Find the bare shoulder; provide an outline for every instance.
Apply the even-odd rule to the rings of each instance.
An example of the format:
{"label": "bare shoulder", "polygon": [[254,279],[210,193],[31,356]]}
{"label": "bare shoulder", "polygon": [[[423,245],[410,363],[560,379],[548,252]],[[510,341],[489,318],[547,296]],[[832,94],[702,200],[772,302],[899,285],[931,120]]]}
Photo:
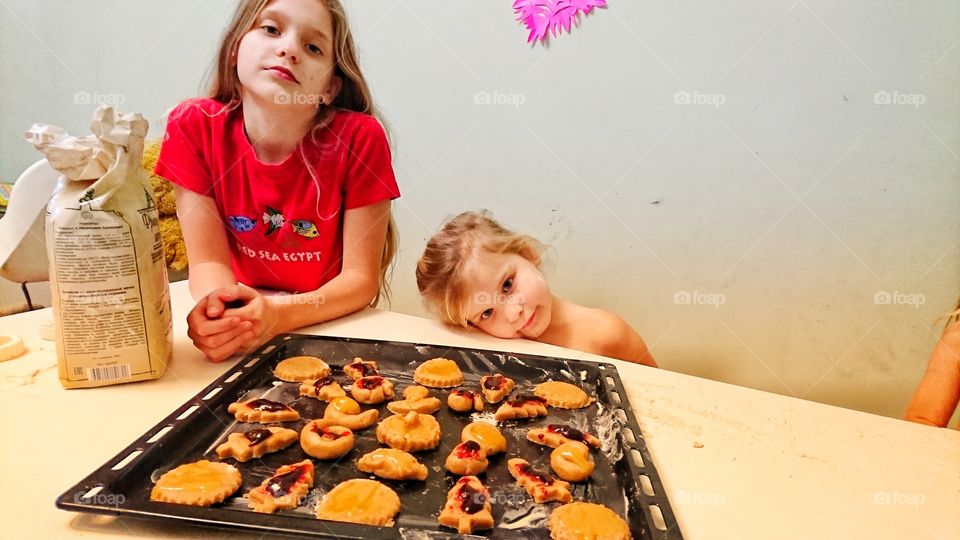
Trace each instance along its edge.
{"label": "bare shoulder", "polygon": [[591,317],[595,330],[592,337],[592,347],[599,354],[606,356],[656,367],[656,363],[653,359],[642,337],[621,317],[614,313],[600,309],[591,309],[594,313]]}

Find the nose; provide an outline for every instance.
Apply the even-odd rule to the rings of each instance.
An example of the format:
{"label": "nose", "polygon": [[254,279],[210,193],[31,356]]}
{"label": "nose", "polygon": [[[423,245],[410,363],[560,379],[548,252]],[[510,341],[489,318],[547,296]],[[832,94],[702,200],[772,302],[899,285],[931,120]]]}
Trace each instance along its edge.
{"label": "nose", "polygon": [[523,308],[520,304],[511,301],[507,303],[504,307],[505,317],[509,323],[514,323],[519,319],[522,312]]}
{"label": "nose", "polygon": [[288,57],[290,62],[297,64],[298,58],[295,52],[295,45],[291,44],[289,39],[283,40],[279,43],[277,51],[277,56],[283,58]]}

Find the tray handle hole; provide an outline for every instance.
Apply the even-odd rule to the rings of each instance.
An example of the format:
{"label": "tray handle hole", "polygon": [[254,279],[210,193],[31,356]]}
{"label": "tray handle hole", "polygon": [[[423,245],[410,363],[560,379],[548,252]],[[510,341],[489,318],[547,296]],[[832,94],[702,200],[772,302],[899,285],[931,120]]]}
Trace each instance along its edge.
{"label": "tray handle hole", "polygon": [[624,424],[627,424],[628,422],[626,414],[623,409],[616,409],[613,414],[614,417],[620,422]]}
{"label": "tray handle hole", "polygon": [[276,349],[276,346],[274,345],[269,346],[269,347],[262,351],[261,352],[262,355],[266,355],[268,354],[275,349]]}
{"label": "tray handle hole", "polygon": [[153,443],[157,441],[163,437],[166,433],[170,431],[173,427],[168,425],[159,431],[148,440],[147,443]]}
{"label": "tray handle hole", "polygon": [[614,379],[610,376],[606,376],[605,379],[606,382],[609,388],[616,388],[616,384]]}
{"label": "tray handle hole", "polygon": [[144,451],[141,450],[135,450],[128,455],[121,461],[112,467],[111,470],[116,471],[120,470],[124,468],[128,465]]}
{"label": "tray handle hole", "polygon": [[611,391],[610,394],[611,399],[614,405],[619,406],[623,403],[620,396],[618,392],[614,391]]}
{"label": "tray handle hole", "polygon": [[199,405],[194,405],[187,409],[176,418],[178,420],[182,420],[186,418],[199,409]]}
{"label": "tray handle hole", "polygon": [[91,489],[86,492],[79,497],[80,500],[90,499],[94,497],[103,489],[103,485],[98,485]]}
{"label": "tray handle hole", "polygon": [[260,360],[260,356],[252,359],[243,366],[245,368],[250,368]]}
{"label": "tray handle hole", "polygon": [[[639,468],[644,468],[645,464],[641,454],[637,449],[631,449],[630,453],[633,464]],[[649,482],[649,479],[646,480]]]}
{"label": "tray handle hole", "polygon": [[667,531],[667,526],[660,508],[656,505],[652,504],[648,506],[652,518],[653,526],[657,529],[663,531]]}
{"label": "tray handle hole", "polygon": [[217,387],[202,398],[202,400],[208,400],[210,399],[219,393],[222,389],[222,387]]}
{"label": "tray handle hole", "polygon": [[648,476],[644,475],[639,475],[640,483],[644,494],[651,497],[655,495],[655,492],[651,481]]}
{"label": "tray handle hole", "polygon": [[232,382],[238,378],[243,372],[241,371],[237,371],[223,382],[228,383]]}
{"label": "tray handle hole", "polygon": [[637,441],[636,437],[631,428],[625,427],[621,432],[625,440],[632,445],[635,445]]}

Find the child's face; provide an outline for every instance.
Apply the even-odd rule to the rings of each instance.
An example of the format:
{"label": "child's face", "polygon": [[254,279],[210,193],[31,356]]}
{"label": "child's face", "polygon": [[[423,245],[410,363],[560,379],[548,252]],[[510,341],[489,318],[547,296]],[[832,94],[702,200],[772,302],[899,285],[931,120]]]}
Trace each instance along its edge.
{"label": "child's face", "polygon": [[333,35],[332,16],[320,0],[272,0],[262,11],[251,29],[241,38],[237,52],[237,73],[244,92],[270,104],[315,109],[322,98],[325,104],[331,104],[340,88],[340,79],[334,75],[335,65],[332,43]]}
{"label": "child's face", "polygon": [[464,267],[465,292],[464,305],[467,318],[472,325],[493,336],[504,338],[526,337],[535,339],[547,329],[551,320],[552,297],[548,285],[539,269],[522,256],[514,254],[494,254],[482,250],[477,254],[471,255]]}

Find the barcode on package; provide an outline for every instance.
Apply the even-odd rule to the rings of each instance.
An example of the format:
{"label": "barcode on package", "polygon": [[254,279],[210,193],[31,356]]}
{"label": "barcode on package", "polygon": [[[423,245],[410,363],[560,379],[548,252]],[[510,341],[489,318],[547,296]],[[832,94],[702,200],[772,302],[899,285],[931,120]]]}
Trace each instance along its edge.
{"label": "barcode on package", "polygon": [[88,376],[91,381],[101,381],[127,379],[131,378],[129,364],[120,364],[112,366],[88,368]]}

